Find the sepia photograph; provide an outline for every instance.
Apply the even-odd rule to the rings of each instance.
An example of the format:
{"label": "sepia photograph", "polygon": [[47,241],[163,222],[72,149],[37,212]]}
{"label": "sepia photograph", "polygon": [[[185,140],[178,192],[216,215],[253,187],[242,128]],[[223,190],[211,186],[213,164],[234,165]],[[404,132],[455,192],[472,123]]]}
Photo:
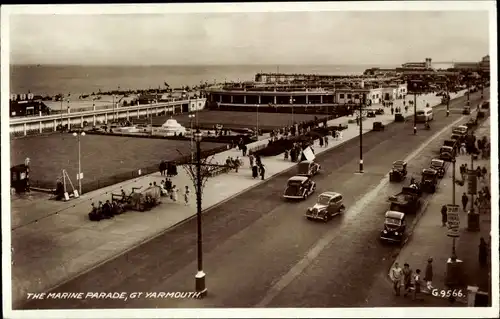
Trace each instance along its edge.
{"label": "sepia photograph", "polygon": [[499,315],[498,103],[496,2],[490,1],[325,2],[44,5],[8,5],[1,8],[2,299],[5,318],[60,318],[399,317],[487,318]]}

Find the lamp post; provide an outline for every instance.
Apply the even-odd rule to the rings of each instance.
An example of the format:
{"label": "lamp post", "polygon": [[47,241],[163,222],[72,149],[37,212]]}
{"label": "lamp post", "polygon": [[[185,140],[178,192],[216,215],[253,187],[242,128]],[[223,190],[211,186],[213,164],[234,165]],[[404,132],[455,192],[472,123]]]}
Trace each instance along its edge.
{"label": "lamp post", "polygon": [[203,271],[203,261],[202,238],[202,188],[201,163],[201,146],[202,134],[198,128],[194,136],[196,143],[196,186],[197,218],[197,272],[195,278],[195,284],[196,292],[199,293],[203,298],[207,293],[207,289],[205,285],[205,274]]}
{"label": "lamp post", "polygon": [[418,134],[417,133],[417,93],[414,93],[414,128],[413,126],[414,135]]}
{"label": "lamp post", "polygon": [[188,116],[190,120],[190,131],[191,139],[190,137],[191,155],[191,162],[195,161],[194,160],[193,156],[194,148],[194,140],[193,125],[193,121],[196,116],[195,114],[189,114]]}
{"label": "lamp post", "polygon": [[[456,203],[456,195],[455,185],[456,175],[455,176],[456,169],[456,158],[455,155],[452,159],[452,204],[455,205]],[[452,250],[451,259],[454,263],[457,259],[456,248],[456,237],[452,237]]]}
{"label": "lamp post", "polygon": [[449,86],[447,82],[446,87],[446,116],[448,117],[450,113],[449,106],[450,99],[449,90]]}
{"label": "lamp post", "polygon": [[259,106],[261,105],[257,104],[256,113],[256,135],[258,141],[259,139]]}
{"label": "lamp post", "polygon": [[363,132],[362,124],[363,122],[362,116],[364,100],[363,95],[360,96],[359,105],[359,141],[360,145],[359,160],[359,173],[363,173],[364,172],[363,167],[363,144],[362,140]]}
{"label": "lamp post", "polygon": [[73,136],[77,137],[78,149],[78,179],[79,195],[83,194],[82,193],[82,185],[81,181],[82,177],[81,166],[81,141],[80,137],[83,136],[85,136],[85,132],[81,131],[77,132],[75,132],[74,131]]}

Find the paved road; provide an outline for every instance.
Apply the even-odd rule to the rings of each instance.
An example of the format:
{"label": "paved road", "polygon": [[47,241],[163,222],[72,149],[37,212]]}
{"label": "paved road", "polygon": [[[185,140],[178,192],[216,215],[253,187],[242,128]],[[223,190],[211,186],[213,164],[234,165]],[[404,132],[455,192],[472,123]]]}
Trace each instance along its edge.
{"label": "paved road", "polygon": [[[350,141],[335,149],[317,156],[325,172],[316,177],[319,192],[333,190],[343,193],[348,210],[345,215],[326,224],[307,221],[303,216],[305,209],[315,201],[313,197],[302,203],[284,202],[280,197],[287,179],[293,175],[293,171],[286,172],[262,185],[223,204],[204,216],[204,256],[209,296],[202,300],[157,299],[99,300],[45,300],[26,303],[23,309],[92,308],[195,307],[250,307],[254,306],[285,307],[334,307],[363,306],[372,281],[389,267],[398,248],[380,244],[377,240],[387,206],[386,197],[400,190],[401,184],[382,185],[381,181],[394,160],[405,158],[420,145],[445,126],[461,118],[458,108],[447,119],[443,107],[436,110],[431,132],[421,130],[415,137],[412,132],[412,122],[389,125],[384,132],[370,132],[364,136],[365,175],[354,174],[358,167],[359,144],[357,140]],[[196,268],[196,222],[191,220],[163,235],[55,289],[56,292],[121,291],[127,292],[178,291],[193,291]],[[409,163],[409,172],[418,172],[427,165],[441,142],[435,141]],[[379,191],[375,199],[368,201],[366,194],[374,189]],[[461,108],[465,98],[460,98],[452,103],[452,107]],[[473,101],[479,98],[479,94],[472,94]],[[441,140],[450,135],[448,130]]]}

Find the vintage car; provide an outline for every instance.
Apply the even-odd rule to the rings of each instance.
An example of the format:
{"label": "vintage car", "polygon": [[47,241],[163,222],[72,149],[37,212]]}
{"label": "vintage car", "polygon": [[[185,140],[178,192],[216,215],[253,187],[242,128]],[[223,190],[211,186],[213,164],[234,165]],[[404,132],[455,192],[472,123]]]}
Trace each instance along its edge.
{"label": "vintage car", "polygon": [[385,215],[384,228],[381,232],[380,239],[384,241],[395,242],[402,242],[405,235],[406,227],[405,214],[401,212],[396,211],[392,211],[388,210]]}
{"label": "vintage car", "polygon": [[463,142],[464,138],[464,136],[457,134],[455,134],[453,133],[450,138],[450,140],[453,140],[460,144],[461,143]]}
{"label": "vintage car", "polygon": [[367,112],[367,118],[372,118],[376,117],[376,115],[375,111],[371,110]]}
{"label": "vintage car", "polygon": [[452,128],[452,134],[462,135],[463,136],[467,135],[469,129],[467,125],[461,125]]}
{"label": "vintage car", "polygon": [[283,196],[286,199],[305,199],[315,191],[316,187],[315,181],[314,183],[309,176],[294,176],[289,179],[285,190]]}
{"label": "vintage car", "polygon": [[442,146],[440,149],[440,154],[439,159],[446,161],[451,161],[455,156],[455,149],[451,146]]}
{"label": "vintage car", "polygon": [[297,175],[302,176],[313,176],[319,173],[319,172],[321,168],[320,164],[316,163],[315,161],[305,160],[300,162],[299,161],[297,168]]}
{"label": "vintage car", "polygon": [[345,207],[343,203],[343,198],[341,194],[334,192],[324,192],[318,196],[316,204],[312,207],[308,208],[305,215],[307,219],[312,220],[321,220],[327,222],[336,215],[345,212]]}
{"label": "vintage car", "polygon": [[389,197],[390,206],[389,210],[394,211],[402,212],[406,214],[411,213],[416,213],[421,205],[420,199],[421,195],[421,190],[420,186],[415,183],[408,187],[403,187],[401,192]]}
{"label": "vintage car", "polygon": [[421,181],[420,186],[423,192],[431,193],[435,193],[438,181],[438,174],[437,170],[431,168],[427,168],[422,170],[422,177]]}
{"label": "vintage car", "polygon": [[445,173],[445,163],[444,161],[440,159],[439,159],[436,158],[432,159],[430,164],[430,168],[436,170],[437,172],[438,178],[443,178]]}
{"label": "vintage car", "polygon": [[382,108],[377,108],[379,109],[375,110],[375,114],[378,115],[383,115],[384,113],[384,109]]}
{"label": "vintage car", "polygon": [[400,113],[396,113],[395,116],[395,122],[403,122],[405,121],[405,117]]}
{"label": "vintage car", "polygon": [[389,173],[389,180],[392,182],[399,182],[403,180],[406,177],[407,173],[407,164],[404,160],[399,160],[394,162],[391,170]]}

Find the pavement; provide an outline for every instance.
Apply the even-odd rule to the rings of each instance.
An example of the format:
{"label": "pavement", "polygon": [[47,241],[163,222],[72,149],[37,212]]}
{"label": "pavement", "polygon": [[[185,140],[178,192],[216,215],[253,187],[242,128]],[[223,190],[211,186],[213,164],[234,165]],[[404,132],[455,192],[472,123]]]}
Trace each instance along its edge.
{"label": "pavement", "polygon": [[[428,257],[433,257],[433,275],[432,286],[440,291],[448,289],[445,283],[447,260],[451,256],[452,246],[452,239],[447,236],[447,228],[442,226],[440,212],[442,205],[451,204],[453,191],[452,185],[452,169],[451,164],[439,185],[438,190],[432,197],[425,212],[423,212],[407,243],[402,249],[395,261],[402,265],[407,262],[413,270],[420,269],[424,275]],[[430,306],[441,307],[465,307],[467,302],[467,285],[479,287],[480,291],[488,292],[491,280],[487,277],[491,269],[491,264],[486,268],[480,268],[478,261],[478,250],[479,240],[482,236],[487,242],[490,237],[491,225],[491,214],[480,214],[480,232],[467,232],[467,213],[460,208],[460,236],[456,241],[456,250],[458,259],[463,261],[463,273],[465,285],[462,289],[464,298],[458,298],[456,303],[450,304],[446,298],[432,296],[427,290],[422,301],[412,301],[408,298],[396,297],[392,291],[392,286],[387,273],[379,277],[370,294],[367,303],[374,306],[381,307],[395,306],[400,307]],[[490,120],[486,119],[477,129],[475,135],[479,138],[486,135],[490,138]],[[464,163],[470,165],[470,156],[462,155],[457,157],[456,168],[456,178],[460,179],[459,167]],[[463,186],[456,185],[455,192],[456,203],[461,206],[461,194],[467,191],[467,182]],[[489,159],[480,159],[474,162],[474,167],[481,166],[486,166],[489,172],[491,168]],[[483,185],[487,185],[491,191],[492,187],[489,177],[479,183],[478,190]]]}
{"label": "pavement", "polygon": [[[331,271],[340,273],[338,278],[351,279],[352,275],[343,263],[354,264],[354,271],[359,271],[363,261],[379,263],[381,257],[392,255],[392,248],[367,245],[378,233],[387,204],[385,200],[375,203],[372,208],[376,213],[363,210],[364,205],[373,198],[373,188],[379,192],[390,162],[410,155],[416,158],[415,145],[424,143],[441,129],[463,119],[460,111],[463,104],[462,99],[452,102],[453,113],[447,118],[443,107],[437,110],[432,131],[421,131],[413,136],[412,123],[400,123],[388,126],[384,132],[370,132],[364,137],[365,163],[366,174],[352,174],[357,170],[359,146],[356,140],[348,141],[350,137],[357,137],[358,127],[354,125],[344,132],[344,141],[330,141],[329,150],[315,146],[318,160],[325,172],[316,177],[318,192],[338,188],[341,184],[347,206],[353,206],[346,218],[330,225],[305,222],[300,216],[314,200],[294,204],[283,202],[280,197],[285,181],[294,174],[290,170],[263,182],[252,180],[247,165],[237,173],[223,174],[208,181],[203,200],[207,209],[211,200],[216,201],[220,192],[217,188],[226,183],[234,194],[241,183],[248,188],[252,185],[260,185],[220,204],[214,209],[207,210],[203,220],[205,254],[210,290],[215,299],[204,299],[200,306],[245,306],[258,304],[261,297],[276,284],[280,284],[280,278],[307,253],[310,247],[335,230],[338,241],[334,248],[341,251],[340,258],[334,258]],[[65,249],[62,241],[55,247],[49,247],[42,255],[47,263],[70,261],[72,268],[59,267],[59,272],[53,271],[36,288],[31,280],[23,287],[25,292],[43,291],[60,283],[66,278],[73,278],[54,289],[60,291],[139,291],[192,290],[196,241],[194,220],[188,220],[167,232],[163,232],[172,222],[174,214],[194,215],[194,207],[167,203],[147,213],[130,213],[98,223],[84,223],[87,237],[81,238],[79,251],[71,241],[75,234],[65,236],[70,243]],[[48,300],[41,302],[23,304],[23,309],[50,308],[125,307],[109,301],[91,300]],[[293,166],[280,156],[262,159],[271,175]],[[173,305],[171,300],[152,300],[138,306],[167,307],[180,307],[183,303]],[[356,301],[344,288],[335,304],[351,304]],[[39,278],[45,274],[30,274],[30,259],[26,257],[23,277]],[[401,185],[387,187],[384,199],[401,188]],[[370,272],[364,277],[353,279],[368,283],[372,281]],[[328,281],[319,290],[324,292],[331,285],[340,283]],[[256,261],[269,268],[252,267]],[[385,122],[381,116],[374,119],[367,119],[364,123],[376,120]],[[332,301],[319,298],[316,304],[320,301],[332,305]],[[126,307],[138,307],[130,299]],[[21,244],[26,240],[20,235],[17,244]],[[139,237],[143,240],[142,244],[129,248],[139,241]],[[318,270],[324,272],[324,260]],[[83,270],[94,266],[91,270],[82,274]],[[44,234],[50,235],[45,224]],[[386,118],[389,122],[392,116],[386,114]],[[68,251],[65,256],[59,257],[64,251]],[[32,246],[37,244],[33,237]],[[479,97],[473,95],[473,102]],[[13,271],[20,266],[16,263]],[[284,300],[290,305],[292,300]],[[363,126],[371,129],[369,124]]]}

